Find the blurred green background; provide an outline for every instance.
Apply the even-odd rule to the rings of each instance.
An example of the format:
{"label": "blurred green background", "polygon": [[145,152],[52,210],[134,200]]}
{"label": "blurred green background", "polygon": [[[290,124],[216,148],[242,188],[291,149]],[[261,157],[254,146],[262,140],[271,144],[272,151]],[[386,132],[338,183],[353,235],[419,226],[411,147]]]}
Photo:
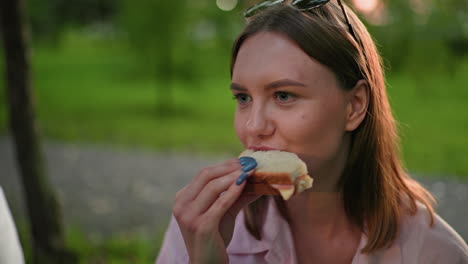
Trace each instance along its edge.
{"label": "blurred green background", "polygon": [[[213,154],[238,153],[241,149],[232,127],[234,104],[229,91],[229,73],[230,51],[233,41],[244,25],[242,10],[259,1],[216,0],[178,1],[142,0],[29,0],[29,18],[32,30],[32,42],[33,84],[39,124],[44,138],[76,143],[95,143],[124,147],[141,147],[159,151],[166,150]],[[389,96],[401,131],[401,150],[406,164],[410,171],[429,176],[450,175],[461,178],[468,178],[468,12],[468,2],[464,0],[347,0],[364,20],[377,43],[385,63]],[[136,238],[117,238],[95,247],[103,249],[90,254],[90,242],[75,229],[68,234],[73,246],[87,256],[82,263],[121,263],[122,257],[115,248],[139,248],[123,258],[126,264],[130,259],[142,262],[154,261],[154,246],[160,243]],[[4,80],[3,73],[0,77],[0,134],[7,134]],[[1,60],[0,71],[5,66]]]}

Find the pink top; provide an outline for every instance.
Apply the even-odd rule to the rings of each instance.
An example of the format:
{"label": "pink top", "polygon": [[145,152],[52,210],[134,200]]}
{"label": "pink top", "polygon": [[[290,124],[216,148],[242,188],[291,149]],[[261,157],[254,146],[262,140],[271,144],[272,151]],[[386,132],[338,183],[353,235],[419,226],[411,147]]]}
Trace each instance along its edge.
{"label": "pink top", "polygon": [[[391,247],[368,255],[360,253],[367,241],[366,235],[362,234],[360,243],[351,264],[378,263],[390,263],[394,264],[403,263],[447,263],[468,264],[468,248],[466,242],[442,219],[436,214],[433,228],[428,225],[430,220],[426,208],[421,206],[416,215],[406,218],[402,223],[401,230],[397,238]],[[295,253],[293,240],[289,225],[281,216],[273,200],[270,199],[263,229],[263,236],[261,241],[256,240],[248,231],[244,224],[244,215],[242,211],[237,215],[233,238],[227,248],[230,263],[254,264],[269,263],[297,263]],[[156,262],[158,264],[174,264],[189,263],[188,256],[182,236],[174,217],[172,217]]]}

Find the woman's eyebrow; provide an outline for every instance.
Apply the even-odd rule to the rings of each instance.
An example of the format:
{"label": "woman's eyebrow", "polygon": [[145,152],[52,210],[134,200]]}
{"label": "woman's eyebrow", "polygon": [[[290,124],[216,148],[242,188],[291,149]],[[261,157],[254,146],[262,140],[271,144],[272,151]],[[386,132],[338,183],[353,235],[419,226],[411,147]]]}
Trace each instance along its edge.
{"label": "woman's eyebrow", "polygon": [[265,86],[265,90],[275,89],[280,87],[289,86],[293,86],[306,87],[306,84],[296,81],[289,79],[282,79],[270,83],[266,85]]}
{"label": "woman's eyebrow", "polygon": [[[307,85],[306,84],[296,81],[289,79],[282,79],[275,81],[265,85],[265,90],[275,89],[286,86],[295,86],[304,87]],[[236,83],[231,83],[231,90],[242,91],[247,91],[248,89],[241,85]]]}
{"label": "woman's eyebrow", "polygon": [[231,83],[231,90],[242,91],[247,91],[247,89],[241,85],[236,83]]}

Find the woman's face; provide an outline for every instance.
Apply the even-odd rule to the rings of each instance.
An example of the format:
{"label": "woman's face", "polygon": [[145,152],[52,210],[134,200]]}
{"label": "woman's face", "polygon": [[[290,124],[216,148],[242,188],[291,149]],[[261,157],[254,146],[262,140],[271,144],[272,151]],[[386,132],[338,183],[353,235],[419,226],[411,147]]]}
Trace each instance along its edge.
{"label": "woman's face", "polygon": [[254,35],[249,38],[242,44],[234,66],[231,89],[238,102],[235,114],[235,132],[245,148],[256,150],[265,150],[276,149],[296,153],[307,163],[310,175],[315,179],[325,178],[334,182],[338,179],[346,160],[349,137],[346,133],[347,128],[348,102],[348,93],[341,89],[332,71],[312,59],[293,42],[281,34],[265,32]]}

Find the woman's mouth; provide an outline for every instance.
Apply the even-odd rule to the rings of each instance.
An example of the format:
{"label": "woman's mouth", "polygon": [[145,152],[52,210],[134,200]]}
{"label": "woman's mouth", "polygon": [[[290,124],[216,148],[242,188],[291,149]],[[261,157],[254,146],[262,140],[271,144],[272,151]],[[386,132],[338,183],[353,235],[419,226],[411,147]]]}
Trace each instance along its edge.
{"label": "woman's mouth", "polygon": [[272,147],[260,145],[256,145],[258,146],[249,146],[248,149],[255,151],[267,151],[276,150],[280,150],[280,149]]}

